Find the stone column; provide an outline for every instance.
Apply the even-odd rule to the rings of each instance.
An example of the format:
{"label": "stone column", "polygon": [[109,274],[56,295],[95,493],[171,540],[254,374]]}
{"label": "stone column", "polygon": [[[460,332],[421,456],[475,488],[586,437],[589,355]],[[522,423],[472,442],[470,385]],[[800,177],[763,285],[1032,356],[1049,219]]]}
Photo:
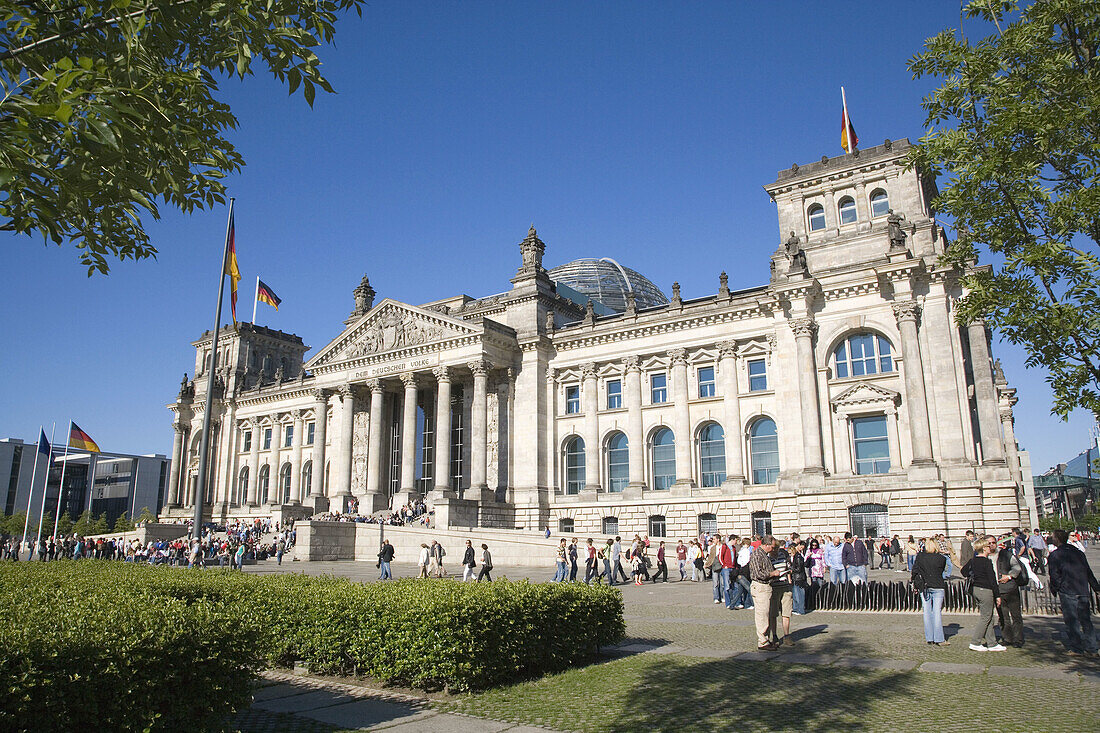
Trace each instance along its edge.
{"label": "stone column", "polygon": [[688,399],[688,381],[686,355],[685,349],[673,349],[668,352],[671,368],[672,394],[674,406],[673,425],[675,436],[676,479],[675,485],[689,487],[693,485],[692,476],[693,472],[692,449],[694,441],[691,432]]}
{"label": "stone column", "polygon": [[315,416],[315,430],[311,461],[313,465],[313,470],[311,480],[311,486],[307,487],[311,499],[320,499],[324,497],[324,482],[326,462],[327,423],[328,407],[328,390],[318,389],[313,392],[313,396],[316,402],[314,410]]}
{"label": "stone column", "polygon": [[235,399],[227,399],[226,404],[226,412],[222,421],[223,429],[221,433],[222,466],[220,480],[215,484],[214,489],[212,512],[216,512],[219,504],[224,515],[230,501],[230,497],[235,488],[237,477],[234,470],[235,458],[238,452],[237,447],[237,423],[235,415],[237,407]]}
{"label": "stone column", "polygon": [[999,412],[1003,432],[1010,472],[1017,482],[1022,484],[1022,478],[1017,446],[1014,431],[1014,418],[1012,408],[1002,408]]}
{"label": "stone column", "polygon": [[402,492],[416,493],[415,476],[416,444],[416,414],[418,391],[416,374],[406,373],[400,376],[404,386],[403,418],[401,436],[401,457],[400,488]]}
{"label": "stone column", "polygon": [[597,368],[595,363],[590,362],[582,365],[582,390],[584,402],[585,479],[585,490],[595,492],[599,491],[602,480],[601,470],[598,416],[599,406]]}
{"label": "stone column", "polygon": [[968,326],[969,346],[972,371],[975,389],[975,398],[978,415],[983,464],[1005,464],[1005,459],[998,415],[998,402],[992,376],[992,370],[984,321],[978,320]]}
{"label": "stone column", "polygon": [[270,475],[268,499],[268,504],[274,506],[282,504],[281,461],[281,448],[283,443],[282,424],[277,413],[272,424],[272,444],[268,458],[270,467]]}
{"label": "stone column", "polygon": [[487,455],[487,409],[488,363],[482,359],[468,364],[473,374],[473,394],[471,422],[471,444],[470,488],[477,495],[488,488],[486,477]]}
{"label": "stone column", "polygon": [[252,418],[250,425],[252,436],[249,464],[250,468],[250,480],[247,492],[246,502],[248,506],[254,507],[259,504],[259,482],[260,464],[259,453],[262,438],[260,434],[261,429],[259,418]]}
{"label": "stone column", "polygon": [[437,381],[436,402],[435,457],[434,480],[433,491],[439,496],[446,498],[456,497],[450,485],[451,442],[451,371],[449,367],[440,366],[432,370]]}
{"label": "stone column", "polygon": [[744,469],[742,451],[741,420],[738,383],[736,368],[736,344],[732,340],[718,344],[719,358],[719,377],[723,400],[723,406],[727,481],[742,481],[744,477]]}
{"label": "stone column", "polygon": [[919,313],[919,305],[914,301],[903,301],[892,304],[901,337],[902,354],[904,362],[906,398],[908,405],[910,434],[913,454],[912,463],[918,465],[932,463],[932,444],[925,384],[917,328],[917,320]]}
{"label": "stone column", "polygon": [[640,359],[636,356],[628,356],[623,359],[625,369],[624,398],[627,409],[628,469],[628,488],[639,491],[645,487],[645,448],[642,415],[641,378]]}
{"label": "stone column", "polygon": [[172,455],[169,471],[169,488],[167,502],[168,508],[174,508],[180,506],[180,476],[183,463],[183,439],[185,427],[182,423],[174,422],[173,427],[174,433]]}
{"label": "stone column", "polygon": [[369,427],[366,486],[368,496],[377,497],[383,494],[381,478],[384,392],[382,381],[378,379],[373,379],[368,382],[370,392]]}
{"label": "stone column", "polygon": [[290,503],[300,505],[305,496],[301,480],[303,431],[303,417],[302,410],[296,408],[292,411],[293,427],[293,435],[291,457],[291,482]]}
{"label": "stone column", "polygon": [[796,366],[798,373],[798,386],[800,394],[803,443],[804,471],[814,473],[823,473],[821,432],[816,381],[816,372],[813,348],[813,336],[818,325],[810,318],[796,318],[789,322],[796,341]]}
{"label": "stone column", "polygon": [[[899,435],[897,410],[895,406],[891,405],[886,411],[888,445],[890,452],[891,470],[901,467],[900,435]],[[848,435],[849,454],[851,454],[853,444],[851,434]]]}
{"label": "stone column", "polygon": [[345,384],[338,389],[341,397],[340,422],[340,427],[333,454],[331,477],[331,489],[333,498],[340,498],[340,502],[337,511],[342,511],[348,497],[351,497],[351,465],[354,422],[355,394],[350,384]]}

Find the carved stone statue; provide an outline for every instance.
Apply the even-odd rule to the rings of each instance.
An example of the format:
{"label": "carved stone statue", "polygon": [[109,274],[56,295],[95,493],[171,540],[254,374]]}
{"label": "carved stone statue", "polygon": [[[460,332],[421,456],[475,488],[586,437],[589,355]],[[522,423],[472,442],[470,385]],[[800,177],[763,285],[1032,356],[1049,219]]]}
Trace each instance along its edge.
{"label": "carved stone statue", "polygon": [[284,371],[281,365],[275,371],[274,379],[277,384],[282,384],[284,380]]}
{"label": "carved stone statue", "polygon": [[594,304],[592,300],[588,300],[586,303],[585,310],[584,323],[587,325],[591,325],[595,323],[595,317]]}
{"label": "carved stone statue", "polygon": [[670,304],[673,307],[678,307],[682,306],[682,302],[680,289],[680,285],[678,282],[674,282],[672,286],[672,296]]}
{"label": "carved stone statue", "polygon": [[555,316],[553,311],[548,311],[546,315],[546,321],[545,323],[547,332],[552,332],[556,329],[555,320]]}
{"label": "carved stone statue", "polygon": [[636,298],[635,294],[631,291],[626,293],[625,314],[632,316],[637,313]]}
{"label": "carved stone statue", "polygon": [[425,343],[440,339],[444,330],[439,326],[417,318],[401,310],[394,308],[388,308],[381,313],[377,321],[372,321],[359,336],[357,342],[348,349],[347,356],[353,357]]}
{"label": "carved stone statue", "polygon": [[800,275],[808,273],[808,269],[806,256],[800,245],[799,237],[791,230],[790,237],[784,243],[785,250],[789,261],[788,275]]}
{"label": "carved stone statue", "polygon": [[354,289],[353,293],[355,301],[355,308],[351,317],[358,317],[367,313],[373,306],[374,299],[376,292],[370,284],[367,275],[364,275],[359,285]]}
{"label": "carved stone statue", "polygon": [[538,237],[535,228],[532,223],[526,238],[519,244],[522,260],[522,265],[519,271],[521,273],[533,273],[543,270],[542,259],[545,249],[545,245]]}
{"label": "carved stone statue", "polygon": [[890,208],[887,219],[891,251],[905,251],[907,235],[902,228],[905,219],[904,215],[896,213]]}
{"label": "carved stone statue", "polygon": [[722,298],[728,298],[730,293],[728,285],[728,276],[726,272],[722,271],[719,278],[720,282],[719,295]]}

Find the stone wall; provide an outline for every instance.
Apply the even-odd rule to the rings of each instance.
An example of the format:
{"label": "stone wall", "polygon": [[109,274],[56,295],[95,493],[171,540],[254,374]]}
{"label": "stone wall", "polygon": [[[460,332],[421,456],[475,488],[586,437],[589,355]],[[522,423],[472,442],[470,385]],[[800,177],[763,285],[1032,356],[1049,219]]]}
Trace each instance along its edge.
{"label": "stone wall", "polygon": [[300,560],[328,561],[337,560],[356,560],[357,530],[360,526],[378,526],[346,522],[332,522],[302,521],[295,524],[296,536],[295,556]]}

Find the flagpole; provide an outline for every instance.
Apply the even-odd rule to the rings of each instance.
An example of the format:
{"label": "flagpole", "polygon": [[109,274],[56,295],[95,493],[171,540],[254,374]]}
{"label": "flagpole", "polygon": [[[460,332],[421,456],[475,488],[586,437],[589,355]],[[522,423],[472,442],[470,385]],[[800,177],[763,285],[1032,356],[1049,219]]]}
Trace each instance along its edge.
{"label": "flagpole", "polygon": [[[21,546],[25,545],[29,528],[29,521],[32,503],[38,460],[42,439],[44,436],[44,430],[40,424],[40,437],[36,443],[34,458],[34,462],[32,468],[32,477],[28,494],[27,509],[24,529]],[[33,559],[33,550],[31,555]]]}
{"label": "flagpole", "polygon": [[252,324],[255,325],[255,321],[257,312],[258,296],[258,289],[260,280],[258,276],[256,278],[256,284],[254,298],[254,304],[252,320]]}
{"label": "flagpole", "polygon": [[846,105],[846,96],[844,86],[841,87],[842,95],[843,123],[844,125],[844,134],[847,141],[847,146],[846,153],[851,153],[854,148],[850,130],[851,127]]}
{"label": "flagpole", "polygon": [[36,546],[41,540],[41,536],[42,524],[44,520],[44,510],[48,485],[49,469],[52,462],[52,455],[54,435],[57,422],[53,422],[51,428],[51,433],[49,447],[47,454],[47,468],[44,482],[40,512],[40,517],[38,525],[38,531],[36,539]]}
{"label": "flagpole", "polygon": [[70,420],[69,434],[67,438],[63,460],[63,467],[59,487],[59,493],[55,518],[55,523],[52,537],[56,537],[58,526],[64,489],[64,480],[67,467],[67,457],[72,430],[72,420]]}
{"label": "flagpole", "polygon": [[193,495],[194,511],[193,537],[200,541],[202,537],[202,528],[204,491],[207,478],[211,420],[213,409],[214,378],[217,367],[219,333],[220,329],[220,318],[224,292],[224,282],[229,253],[231,225],[233,220],[234,198],[230,198],[230,205],[223,256],[219,274],[219,285],[213,335],[211,364],[207,377],[207,384],[197,480]]}

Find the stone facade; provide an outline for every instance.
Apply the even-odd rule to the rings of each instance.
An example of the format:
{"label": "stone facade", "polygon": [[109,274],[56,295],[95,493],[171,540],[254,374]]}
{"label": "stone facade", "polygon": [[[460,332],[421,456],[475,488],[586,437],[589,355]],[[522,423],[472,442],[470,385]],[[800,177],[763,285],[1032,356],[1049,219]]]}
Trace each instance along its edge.
{"label": "stone facade", "polygon": [[[376,297],[366,278],[355,291],[355,308],[339,335],[305,362],[301,338],[246,324],[227,327],[220,337],[212,478],[206,494],[214,516],[300,516],[326,509],[374,512],[425,495],[443,526],[561,530],[586,535],[615,532],[685,537],[714,526],[726,531],[923,533],[1004,530],[1027,520],[1020,457],[1011,426],[1015,394],[992,357],[985,324],[956,325],[953,305],[964,295],[958,271],[937,264],[946,240],[930,209],[934,180],[904,167],[907,140],[782,171],[766,190],[777,206],[781,236],[766,285],[731,293],[723,272],[716,295],[684,299],[675,284],[669,303],[639,309],[631,292],[623,293],[623,310],[595,306],[572,288],[557,288],[541,262],[546,248],[533,227],[520,245],[519,267],[507,291],[487,297],[458,296],[417,306]],[[177,417],[168,503],[184,514],[193,494],[210,333],[196,342],[198,379],[185,381],[171,409]]]}

